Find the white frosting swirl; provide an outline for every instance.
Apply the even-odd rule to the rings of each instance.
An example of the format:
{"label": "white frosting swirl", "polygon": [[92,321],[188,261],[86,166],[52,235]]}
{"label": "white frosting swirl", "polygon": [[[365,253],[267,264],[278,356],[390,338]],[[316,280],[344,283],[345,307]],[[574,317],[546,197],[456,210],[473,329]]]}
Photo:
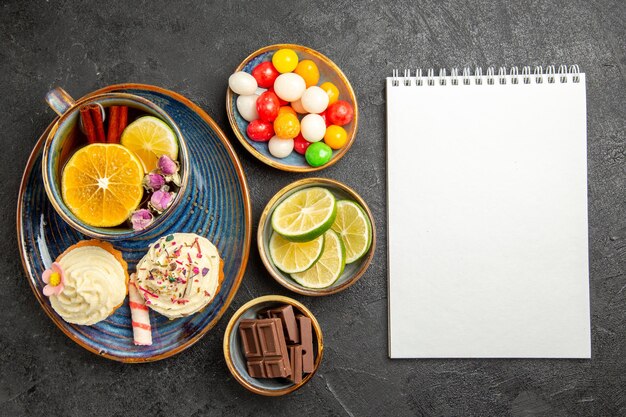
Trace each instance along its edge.
{"label": "white frosting swirl", "polygon": [[155,311],[171,319],[187,316],[196,313],[206,306],[214,297],[218,291],[220,275],[220,257],[216,247],[206,238],[191,233],[175,233],[162,237],[150,246],[148,252],[137,265],[136,281],[137,286],[147,305]]}
{"label": "white frosting swirl", "polygon": [[50,296],[50,302],[55,311],[67,322],[82,325],[92,325],[108,317],[123,301],[127,293],[126,276],[124,269],[118,260],[109,252],[97,246],[82,246],[71,250],[58,261],[64,272],[64,289],[60,294]]}

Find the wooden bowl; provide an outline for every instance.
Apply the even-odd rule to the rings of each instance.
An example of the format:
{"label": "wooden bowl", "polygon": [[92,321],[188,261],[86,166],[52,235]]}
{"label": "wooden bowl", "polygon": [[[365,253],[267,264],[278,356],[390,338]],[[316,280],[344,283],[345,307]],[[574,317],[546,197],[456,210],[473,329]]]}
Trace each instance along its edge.
{"label": "wooden bowl", "polygon": [[242,71],[251,73],[254,67],[262,62],[270,61],[275,51],[284,48],[291,48],[298,54],[299,60],[310,59],[317,64],[320,74],[319,84],[328,81],[336,85],[339,91],[339,99],[347,101],[352,105],[354,112],[353,120],[347,125],[343,126],[347,133],[348,140],[345,146],[338,150],[333,150],[331,161],[319,167],[311,167],[306,161],[304,156],[294,152],[286,158],[276,158],[269,153],[267,142],[256,142],[248,138],[246,131],[248,122],[240,116],[236,106],[236,95],[227,87],[226,106],[229,122],[236,136],[243,146],[247,150],[258,159],[268,165],[281,170],[292,172],[311,172],[320,170],[331,166],[341,159],[353,144],[356,137],[359,113],[355,94],[351,85],[347,78],[338,66],[327,57],[315,50],[297,44],[277,44],[264,47],[252,53],[233,72]]}
{"label": "wooden bowl", "polygon": [[[258,228],[257,237],[258,248],[262,261],[270,275],[281,285],[297,293],[312,296],[323,296],[333,294],[344,290],[354,284],[364,273],[370,265],[375,251],[376,241],[376,230],[373,216],[365,201],[351,188],[339,181],[323,178],[306,178],[292,183],[280,190],[267,204],[261,215]],[[279,270],[273,263],[269,254],[269,241],[273,231],[271,224],[271,216],[274,210],[283,200],[296,191],[313,186],[320,186],[328,189],[339,199],[348,199],[356,202],[362,207],[369,219],[372,229],[372,238],[370,248],[366,254],[351,264],[346,264],[344,271],[337,281],[328,287],[319,289],[309,288],[300,285],[287,274]]]}
{"label": "wooden bowl", "polygon": [[[300,388],[310,380],[318,369],[322,359],[324,346],[322,332],[318,322],[313,314],[301,303],[293,299],[278,295],[269,295],[252,299],[237,310],[228,323],[224,336],[223,347],[225,359],[229,370],[237,381],[248,390],[256,394],[267,396],[281,396],[292,392]],[[313,330],[313,343],[315,352],[314,371],[305,375],[300,383],[296,384],[286,379],[278,378],[266,379],[250,377],[247,372],[245,360],[238,331],[239,322],[243,319],[256,318],[259,311],[284,304],[289,304],[296,310],[311,319]]]}

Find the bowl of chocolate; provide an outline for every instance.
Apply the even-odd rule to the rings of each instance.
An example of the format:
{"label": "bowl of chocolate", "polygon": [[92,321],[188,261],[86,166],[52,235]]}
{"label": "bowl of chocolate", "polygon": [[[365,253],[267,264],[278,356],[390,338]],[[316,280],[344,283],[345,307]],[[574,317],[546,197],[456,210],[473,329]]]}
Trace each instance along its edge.
{"label": "bowl of chocolate", "polygon": [[323,338],[320,326],[313,314],[303,305],[294,299],[277,295],[269,295],[253,299],[239,308],[228,323],[225,333],[223,346],[226,363],[231,373],[242,386],[254,393],[267,396],[281,396],[297,390],[309,381],[316,372],[323,357]]}

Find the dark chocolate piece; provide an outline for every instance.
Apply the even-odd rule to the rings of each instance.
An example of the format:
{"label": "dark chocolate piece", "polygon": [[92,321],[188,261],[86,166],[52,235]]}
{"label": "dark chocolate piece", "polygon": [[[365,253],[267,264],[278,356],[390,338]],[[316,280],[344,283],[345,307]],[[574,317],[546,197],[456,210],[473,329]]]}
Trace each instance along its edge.
{"label": "dark chocolate piece", "polygon": [[239,332],[242,342],[244,354],[247,360],[247,366],[248,372],[252,377],[263,378],[290,377],[291,373],[291,367],[286,343],[283,332],[281,319],[248,319],[240,321]]}
{"label": "dark chocolate piece", "polygon": [[302,366],[303,362],[302,351],[302,345],[296,345],[294,346],[289,346],[289,355],[291,367],[291,376],[289,379],[296,384],[301,383],[303,374]]}
{"label": "dark chocolate piece", "polygon": [[293,307],[290,305],[285,305],[278,308],[271,309],[266,312],[269,318],[277,318],[281,319],[283,327],[285,337],[288,343],[293,344],[298,344],[300,340],[298,328],[294,313]]}
{"label": "dark chocolate piece", "polygon": [[314,353],[313,348],[312,325],[311,319],[302,315],[298,315],[296,318],[298,322],[300,334],[300,338],[302,349],[302,369],[304,373],[311,373],[314,369]]}

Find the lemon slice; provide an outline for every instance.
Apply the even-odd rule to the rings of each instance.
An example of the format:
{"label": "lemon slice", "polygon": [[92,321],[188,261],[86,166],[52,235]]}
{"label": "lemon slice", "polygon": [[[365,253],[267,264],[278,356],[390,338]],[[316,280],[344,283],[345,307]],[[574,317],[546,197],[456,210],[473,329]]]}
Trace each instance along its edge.
{"label": "lemon slice", "polygon": [[343,200],[337,201],[337,214],[334,222],[331,228],[339,234],[346,248],[346,263],[349,264],[361,258],[369,249],[371,245],[372,235],[372,228],[368,217],[362,207],[353,201]]}
{"label": "lemon slice", "polygon": [[90,226],[105,227],[110,227],[122,224],[139,205],[143,196],[143,190],[142,181],[144,172],[140,161],[130,150],[118,144],[92,144],[80,149],[72,156],[63,169],[61,183],[63,200],[73,214],[79,219]]}
{"label": "lemon slice", "polygon": [[323,235],[309,242],[292,242],[285,239],[277,233],[273,233],[269,242],[269,251],[272,261],[277,268],[286,273],[295,273],[304,271],[310,268],[318,259],[322,252],[324,244],[324,237]]}
{"label": "lemon slice", "polygon": [[157,168],[157,159],[163,155],[167,155],[175,161],[178,156],[178,144],[176,136],[174,132],[164,121],[152,116],[144,116],[139,118],[125,128],[120,139],[121,144],[131,150],[136,154],[143,164],[146,172],[149,172]]}
{"label": "lemon slice", "polygon": [[331,192],[324,188],[318,187],[311,187],[296,192],[292,194],[279,204],[275,209],[272,215],[271,223],[274,230],[288,240],[298,242],[305,242],[310,241],[320,236],[329,230],[335,219],[336,213],[336,204],[335,199]]}
{"label": "lemon slice", "polygon": [[328,287],[338,280],[343,272],[345,265],[345,248],[338,234],[332,230],[328,230],[324,235],[324,247],[320,258],[307,270],[303,272],[291,274],[291,277],[299,284],[305,287],[317,289]]}

